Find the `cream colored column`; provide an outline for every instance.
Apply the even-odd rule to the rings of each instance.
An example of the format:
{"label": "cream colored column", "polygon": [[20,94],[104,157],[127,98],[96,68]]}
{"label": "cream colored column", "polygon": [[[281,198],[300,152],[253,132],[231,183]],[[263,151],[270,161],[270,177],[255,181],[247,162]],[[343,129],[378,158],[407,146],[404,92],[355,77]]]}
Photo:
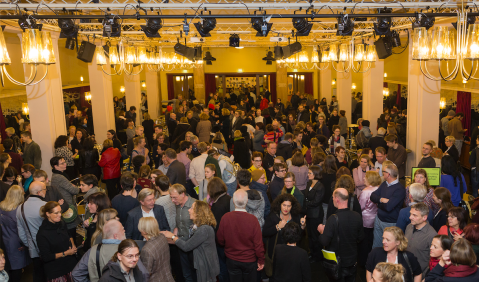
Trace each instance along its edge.
{"label": "cream colored column", "polygon": [[159,112],[160,91],[159,87],[159,83],[158,72],[157,72],[146,70],[146,80],[147,96],[148,108],[148,112],[151,118],[151,119],[155,120],[158,118]]}
{"label": "cream colored column", "polygon": [[352,82],[352,76],[351,71],[347,73],[337,73],[337,95],[339,106],[339,110],[346,110],[346,116],[348,124],[351,124],[351,120],[352,114],[351,110],[352,106],[351,90]]}
{"label": "cream colored column", "polygon": [[287,73],[287,69],[286,67],[280,68],[277,63],[276,66],[277,69],[276,74],[276,96],[281,99],[282,103],[286,105],[288,94],[288,88],[287,84],[288,82]]}
{"label": "cream colored column", "polygon": [[[96,64],[96,56],[93,56],[93,61],[88,64],[92,109],[94,129],[97,142],[102,143],[106,138],[107,131],[111,129],[116,130],[115,117],[115,113],[113,101],[112,77],[104,73],[101,67]],[[108,72],[108,65],[104,67]]]}
{"label": "cream colored column", "polygon": [[[439,128],[439,111],[441,82],[431,80],[424,76],[420,70],[419,61],[412,60],[412,43],[409,47],[408,72],[407,126],[406,139],[407,148],[413,151],[408,156],[406,170],[406,175],[411,175],[411,168],[417,165],[422,157],[421,150],[424,143],[429,140],[433,140],[438,144]],[[437,64],[435,68],[432,63],[428,63],[430,70],[437,69]]]}
{"label": "cream colored column", "polygon": [[[51,178],[51,167],[49,161],[55,154],[53,145],[56,139],[59,135],[66,135],[66,120],[63,102],[63,96],[58,45],[59,32],[51,32],[53,45],[56,61],[56,63],[48,67],[48,73],[43,81],[33,86],[26,86],[27,99],[29,107],[29,113],[33,140],[40,146],[42,154],[42,164],[41,169],[47,172]],[[38,65],[38,75],[35,81],[45,73],[46,66]],[[28,78],[30,71],[30,65],[24,65],[25,77]],[[19,36],[21,41],[22,36],[20,32]]]}
{"label": "cream colored column", "polygon": [[[193,68],[193,75],[194,85],[195,97],[198,99],[205,99],[205,103],[208,103],[208,98],[206,98],[205,87],[205,80],[204,65],[198,68]],[[187,95],[187,96],[182,98],[185,99],[189,99],[188,94]],[[207,95],[208,95],[209,98],[209,92]]]}
{"label": "cream colored column", "polygon": [[320,71],[320,86],[319,84],[320,92],[320,99],[325,98],[327,98],[326,99],[328,103],[328,106],[331,101],[332,91],[332,83],[331,66],[329,66],[325,69]]}
{"label": "cream colored column", "polygon": [[382,92],[383,86],[384,60],[380,60],[377,58],[376,62],[372,64],[371,68],[365,73],[363,73],[363,91],[362,114],[362,119],[370,121],[370,128],[373,135],[377,134],[377,120],[383,111],[383,96]]}
{"label": "cream colored column", "polygon": [[126,109],[128,112],[131,106],[136,106],[136,120],[135,125],[141,125],[140,121],[141,111],[140,105],[141,103],[141,90],[140,75],[129,75],[125,73],[124,75],[125,89],[126,103],[127,107]]}

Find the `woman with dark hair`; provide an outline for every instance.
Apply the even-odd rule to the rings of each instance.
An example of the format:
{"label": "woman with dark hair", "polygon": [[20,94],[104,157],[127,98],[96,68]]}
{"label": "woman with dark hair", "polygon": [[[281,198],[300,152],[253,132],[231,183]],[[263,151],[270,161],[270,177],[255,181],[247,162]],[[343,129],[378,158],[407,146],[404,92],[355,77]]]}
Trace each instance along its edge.
{"label": "woman with dark hair", "polygon": [[433,196],[433,200],[440,208],[435,214],[432,224],[433,228],[437,231],[443,226],[447,224],[448,214],[448,210],[453,207],[454,207],[451,201],[451,195],[450,191],[446,188],[442,187],[437,187],[434,191]]}
{"label": "woman with dark hair", "polygon": [[75,132],[75,137],[70,143],[72,152],[76,152],[75,153],[79,152],[83,149],[83,145],[84,141],[86,138],[86,134],[83,129],[79,128],[77,128]]}
{"label": "woman with dark hair", "polygon": [[428,274],[425,279],[426,282],[475,282],[479,281],[479,272],[476,263],[477,258],[472,247],[471,243],[465,239],[461,238],[452,244],[450,251],[445,251],[439,262]]}
{"label": "woman with dark hair", "polygon": [[258,122],[257,121],[253,139],[253,150],[256,151],[263,153],[264,151],[263,144],[264,134],[265,136],[264,129],[264,125],[262,122]]}
{"label": "woman with dark hair", "polygon": [[23,164],[21,168],[21,173],[24,179],[23,186],[24,192],[27,194],[29,194],[29,187],[30,185],[33,181],[33,175],[36,170],[34,166],[30,164]]}
{"label": "woman with dark hair", "polygon": [[88,197],[88,209],[90,212],[91,216],[84,221],[83,224],[86,229],[86,232],[84,244],[84,250],[87,251],[91,246],[91,240],[93,235],[96,230],[97,223],[98,217],[98,213],[107,208],[111,208],[111,203],[107,195],[102,192],[98,192],[93,194]]}
{"label": "woman with dark hair", "polygon": [[100,277],[99,282],[122,282],[127,281],[124,274],[128,273],[129,279],[136,282],[143,282],[144,280],[143,275],[137,265],[140,258],[140,253],[139,248],[137,244],[134,240],[130,239],[124,239],[118,246],[118,251],[114,254],[112,258],[108,263],[103,269],[101,279]]}
{"label": "woman with dark hair", "polygon": [[6,168],[4,174],[4,178],[3,182],[11,186],[14,185],[18,185],[23,188],[22,181],[22,177],[20,176],[15,168],[11,166],[10,166]]}
{"label": "woman with dark hair", "polygon": [[56,282],[60,282],[73,281],[71,273],[77,262],[76,256],[77,250],[73,238],[70,237],[66,224],[62,219],[61,207],[59,203],[54,201],[50,201],[40,208],[40,216],[44,219],[37,233],[36,238],[37,245],[40,252],[47,281]]}
{"label": "woman with dark hair", "polygon": [[122,149],[122,144],[120,140],[119,140],[115,131],[115,130],[110,129],[112,130],[108,130],[106,135],[108,139],[113,141],[113,147],[118,149],[121,153]]}
{"label": "woman with dark hair", "polygon": [[[439,211],[440,207],[437,203],[433,200],[434,190],[429,183],[427,172],[423,169],[417,169],[414,174],[414,178],[412,183],[418,183],[423,185],[427,190],[428,191],[426,197],[425,197],[423,202],[427,205],[429,209],[433,211],[433,214],[435,214]],[[409,185],[406,189],[405,206],[409,206],[411,202],[411,200],[409,196]]]}
{"label": "woman with dark hair", "polygon": [[439,262],[441,258],[445,251],[450,250],[452,245],[454,241],[449,238],[448,236],[444,235],[436,235],[431,242],[430,251],[429,270],[431,271]]}
{"label": "woman with dark hair", "polygon": [[98,163],[100,158],[99,155],[98,150],[94,147],[95,143],[95,139],[93,137],[89,137],[84,140],[83,146],[83,150],[80,152],[79,159],[80,172],[82,175],[91,174],[95,175],[99,180],[101,176],[101,169]]}
{"label": "woman with dark hair", "polygon": [[472,245],[473,250],[476,255],[476,265],[479,265],[479,224],[477,223],[469,223],[464,229],[464,239],[468,240]]}
{"label": "woman with dark hair", "polygon": [[109,198],[112,199],[117,195],[119,189],[117,189],[120,179],[121,171],[119,162],[121,157],[119,150],[113,147],[113,140],[106,139],[103,143],[103,147],[106,148],[98,165],[103,168],[103,180],[106,184]]}
{"label": "woman with dark hair", "polygon": [[377,123],[378,121],[378,128],[382,128],[380,127],[387,129],[388,127],[389,115],[388,113],[384,113],[380,115],[380,118],[379,116]]}
{"label": "woman with dark hair", "polygon": [[63,158],[66,162],[67,166],[66,172],[70,178],[70,179],[74,179],[75,177],[75,171],[74,167],[75,163],[74,160],[77,156],[79,152],[78,149],[74,149],[75,154],[74,155],[70,149],[69,150],[69,146],[68,142],[69,140],[68,136],[64,135],[60,135],[56,140],[54,144],[55,152],[55,156],[59,156]]}
{"label": "woman with dark hair", "polygon": [[329,139],[330,135],[330,132],[328,127],[327,126],[326,121],[324,116],[320,115],[318,117],[317,129],[316,133],[319,135],[322,135]]}
{"label": "woman with dark hair", "polygon": [[287,194],[281,194],[272,202],[270,214],[266,217],[263,229],[263,236],[267,242],[268,249],[266,251],[271,259],[272,257],[276,242],[277,245],[281,244],[285,244],[282,231],[280,232],[289,221],[301,224],[301,229],[304,230],[306,226],[306,219],[300,217],[301,206],[293,195]]}
{"label": "woman with dark hair", "polygon": [[438,234],[443,235],[449,236],[451,240],[457,241],[458,239],[463,237],[463,230],[467,224],[467,215],[465,210],[461,207],[453,207],[448,210],[448,215],[446,224],[439,229]]}
{"label": "woman with dark hair", "polygon": [[288,171],[293,172],[296,178],[296,186],[300,191],[304,191],[306,188],[308,180],[308,167],[304,164],[306,163],[303,155],[301,151],[298,150],[297,152],[293,154],[291,161],[291,166],[289,166]]}
{"label": "woman with dark hair", "polygon": [[[143,115],[144,119],[142,123],[142,125],[144,129],[144,135],[148,141],[148,144],[153,144],[153,139],[154,127],[155,123],[154,122],[151,118],[149,113],[147,112],[146,111]],[[180,118],[181,117],[178,117],[178,121]],[[169,134],[173,134],[173,131],[172,133]],[[150,149],[152,148],[147,148]]]}
{"label": "woman with dark hair", "polygon": [[325,159],[322,172],[322,177],[321,181],[325,189],[325,192],[322,203],[324,214],[323,222],[326,222],[326,216],[328,208],[328,204],[332,196],[332,192],[334,188],[336,180],[336,176],[337,168],[336,163],[336,159],[333,155],[328,155]]}
{"label": "woman with dark hair", "polygon": [[322,203],[325,192],[325,189],[323,185],[320,181],[322,177],[321,168],[317,166],[310,166],[308,173],[308,182],[306,188],[303,193],[305,194],[305,203],[304,208],[306,216],[307,229],[309,242],[309,247],[314,260],[318,261],[322,259],[321,246],[319,240],[319,233],[317,230],[318,225],[323,223],[324,211],[322,207]]}
{"label": "woman with dark hair", "polygon": [[451,193],[451,200],[454,206],[458,206],[462,198],[463,193],[467,191],[466,181],[463,175],[459,170],[457,163],[451,156],[445,155],[441,160],[441,172],[442,172],[440,184],[439,186],[447,188]]}
{"label": "woman with dark hair", "polygon": [[[349,195],[347,205],[349,207],[347,208],[357,212],[362,218],[362,213],[361,206],[359,202],[358,197],[354,195],[355,190],[355,186],[354,181],[350,174],[351,173],[347,173],[349,170],[346,171],[346,168],[344,168],[346,173],[340,176],[339,177],[339,172],[341,172],[342,167],[338,172],[338,177],[333,190],[337,188],[343,188],[347,190]],[[327,211],[326,218],[328,218],[338,210],[334,206],[332,196],[329,202]]]}
{"label": "woman with dark hair", "polygon": [[310,263],[308,260],[308,255],[306,251],[296,245],[301,241],[302,231],[299,225],[294,222],[288,222],[284,227],[282,231],[282,237],[285,244],[277,245],[275,248],[273,262],[273,277],[274,281],[311,281],[311,270]]}

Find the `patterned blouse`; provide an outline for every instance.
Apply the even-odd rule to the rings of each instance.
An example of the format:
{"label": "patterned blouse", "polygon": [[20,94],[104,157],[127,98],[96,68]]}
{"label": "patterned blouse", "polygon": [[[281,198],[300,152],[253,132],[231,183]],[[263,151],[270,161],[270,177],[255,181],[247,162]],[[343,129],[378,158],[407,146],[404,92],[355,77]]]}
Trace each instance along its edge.
{"label": "patterned blouse", "polygon": [[74,166],[73,154],[70,149],[66,146],[62,146],[62,147],[55,149],[55,156],[58,156],[64,158],[66,162],[67,166]]}

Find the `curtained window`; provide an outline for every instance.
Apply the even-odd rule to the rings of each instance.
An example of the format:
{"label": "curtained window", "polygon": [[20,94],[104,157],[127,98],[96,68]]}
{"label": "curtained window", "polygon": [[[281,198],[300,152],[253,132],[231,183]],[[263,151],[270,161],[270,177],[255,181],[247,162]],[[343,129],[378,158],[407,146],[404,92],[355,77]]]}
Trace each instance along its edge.
{"label": "curtained window", "polygon": [[471,94],[470,92],[466,92],[458,91],[457,94],[457,100],[456,113],[462,112],[464,115],[462,122],[463,129],[467,129],[467,130],[464,134],[467,136],[471,136]]}

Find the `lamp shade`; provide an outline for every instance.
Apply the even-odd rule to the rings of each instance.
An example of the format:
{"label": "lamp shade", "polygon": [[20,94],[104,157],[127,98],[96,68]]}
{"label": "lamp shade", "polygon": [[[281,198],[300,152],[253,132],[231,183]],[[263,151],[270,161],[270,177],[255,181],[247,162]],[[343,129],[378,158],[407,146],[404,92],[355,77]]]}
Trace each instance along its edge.
{"label": "lamp shade", "polygon": [[120,60],[117,47],[115,46],[110,46],[109,49],[109,60],[111,65],[118,65],[120,64]]}
{"label": "lamp shade", "polygon": [[479,59],[479,24],[470,24],[468,30],[465,57],[467,59],[471,60],[475,60]]}
{"label": "lamp shade", "polygon": [[97,45],[95,53],[96,59],[96,64],[99,65],[105,65],[107,64],[107,60],[105,55],[103,47]]}
{"label": "lamp shade", "polygon": [[333,62],[337,62],[338,60],[337,45],[334,44],[330,46],[329,57],[329,61]]}
{"label": "lamp shade", "polygon": [[41,53],[42,63],[47,64],[52,64],[56,63],[56,59],[54,53],[52,41],[50,32],[44,31],[41,32],[42,45],[42,49]]}
{"label": "lamp shade", "polygon": [[26,29],[22,36],[22,63],[33,64],[40,64],[45,62],[42,58],[43,45],[42,42],[42,36],[41,32],[37,29]]}
{"label": "lamp shade", "polygon": [[357,62],[361,62],[365,61],[366,57],[365,51],[364,48],[364,44],[356,44],[354,50],[354,61]]}
{"label": "lamp shade", "polygon": [[146,47],[142,46],[138,46],[140,47],[137,47],[137,63],[141,64],[145,64],[148,63],[148,58],[146,50]]}
{"label": "lamp shade", "polygon": [[10,64],[11,62],[11,60],[8,53],[4,36],[2,29],[0,27],[0,65]]}
{"label": "lamp shade", "polygon": [[376,50],[376,46],[374,45],[368,45],[366,49],[366,56],[365,61],[368,62],[376,62],[377,56]]}
{"label": "lamp shade", "polygon": [[339,62],[345,62],[349,60],[349,45],[344,43],[340,45],[340,49]]}
{"label": "lamp shade", "polygon": [[135,47],[133,46],[127,46],[125,49],[125,55],[124,62],[127,64],[136,64],[138,63],[136,53]]}
{"label": "lamp shade", "polygon": [[412,57],[415,60],[428,60],[431,58],[428,34],[426,28],[424,27],[414,28],[413,38]]}
{"label": "lamp shade", "polygon": [[449,28],[445,26],[436,26],[432,34],[431,51],[431,56],[430,54],[431,59],[442,60],[446,60],[451,59],[451,52],[455,51],[453,49],[453,45],[451,41],[450,32]]}

